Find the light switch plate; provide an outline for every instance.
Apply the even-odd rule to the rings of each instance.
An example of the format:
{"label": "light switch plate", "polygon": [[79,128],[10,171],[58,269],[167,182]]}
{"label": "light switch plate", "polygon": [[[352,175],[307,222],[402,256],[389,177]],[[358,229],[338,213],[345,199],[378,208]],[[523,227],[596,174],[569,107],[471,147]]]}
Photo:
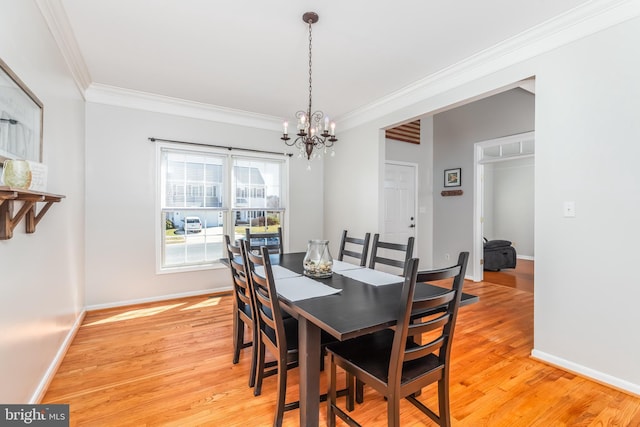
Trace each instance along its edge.
{"label": "light switch plate", "polygon": [[564,204],[563,208],[564,216],[565,217],[569,218],[570,216],[572,218],[576,216],[575,209],[575,202],[573,201],[565,201]]}

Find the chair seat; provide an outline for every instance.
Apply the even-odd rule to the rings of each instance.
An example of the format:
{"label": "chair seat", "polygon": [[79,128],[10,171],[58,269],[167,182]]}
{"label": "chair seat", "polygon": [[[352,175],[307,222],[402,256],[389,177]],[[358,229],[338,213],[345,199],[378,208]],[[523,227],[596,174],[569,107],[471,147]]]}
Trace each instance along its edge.
{"label": "chair seat", "polygon": [[[388,372],[394,336],[394,331],[387,329],[382,331],[345,341],[327,345],[327,351],[362,369],[383,382],[388,382]],[[425,357],[403,363],[401,383],[415,379],[419,376],[431,375],[444,368],[436,355],[430,354]],[[415,347],[408,343],[407,348]]]}

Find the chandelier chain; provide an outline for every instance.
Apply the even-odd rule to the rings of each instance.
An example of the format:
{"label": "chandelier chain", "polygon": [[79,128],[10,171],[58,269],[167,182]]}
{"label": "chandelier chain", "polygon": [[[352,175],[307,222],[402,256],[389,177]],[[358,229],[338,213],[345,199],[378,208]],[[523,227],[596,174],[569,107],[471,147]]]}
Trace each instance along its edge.
{"label": "chandelier chain", "polygon": [[309,24],[309,102],[308,115],[311,116],[312,106],[312,23],[310,19]]}

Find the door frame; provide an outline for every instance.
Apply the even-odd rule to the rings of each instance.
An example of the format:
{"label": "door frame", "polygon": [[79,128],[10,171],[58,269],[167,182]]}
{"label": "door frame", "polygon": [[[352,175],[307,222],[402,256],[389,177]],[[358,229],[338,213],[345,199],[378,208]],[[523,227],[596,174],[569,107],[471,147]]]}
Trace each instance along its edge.
{"label": "door frame", "polygon": [[533,139],[535,144],[535,131],[531,131],[508,136],[478,142],[474,144],[474,172],[475,182],[473,217],[473,246],[474,252],[472,268],[473,281],[478,282],[483,280],[483,265],[484,249],[483,245],[484,203],[484,163],[503,161],[535,156],[535,148],[533,154],[522,154],[510,155],[488,161],[484,160],[483,152],[485,148],[493,147]]}

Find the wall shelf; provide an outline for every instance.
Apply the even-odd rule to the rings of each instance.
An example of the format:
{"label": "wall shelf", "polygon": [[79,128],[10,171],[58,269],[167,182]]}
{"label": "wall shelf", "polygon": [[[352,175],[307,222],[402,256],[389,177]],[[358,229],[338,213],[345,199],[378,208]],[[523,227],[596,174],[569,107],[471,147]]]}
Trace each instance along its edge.
{"label": "wall shelf", "polygon": [[[34,233],[37,225],[53,203],[59,202],[66,196],[42,192],[27,190],[4,186],[0,186],[0,240],[9,240],[13,235],[13,230],[20,221],[25,218],[26,233]],[[24,202],[18,212],[14,214],[14,201]],[[40,202],[46,204],[37,212],[37,203]]]}

